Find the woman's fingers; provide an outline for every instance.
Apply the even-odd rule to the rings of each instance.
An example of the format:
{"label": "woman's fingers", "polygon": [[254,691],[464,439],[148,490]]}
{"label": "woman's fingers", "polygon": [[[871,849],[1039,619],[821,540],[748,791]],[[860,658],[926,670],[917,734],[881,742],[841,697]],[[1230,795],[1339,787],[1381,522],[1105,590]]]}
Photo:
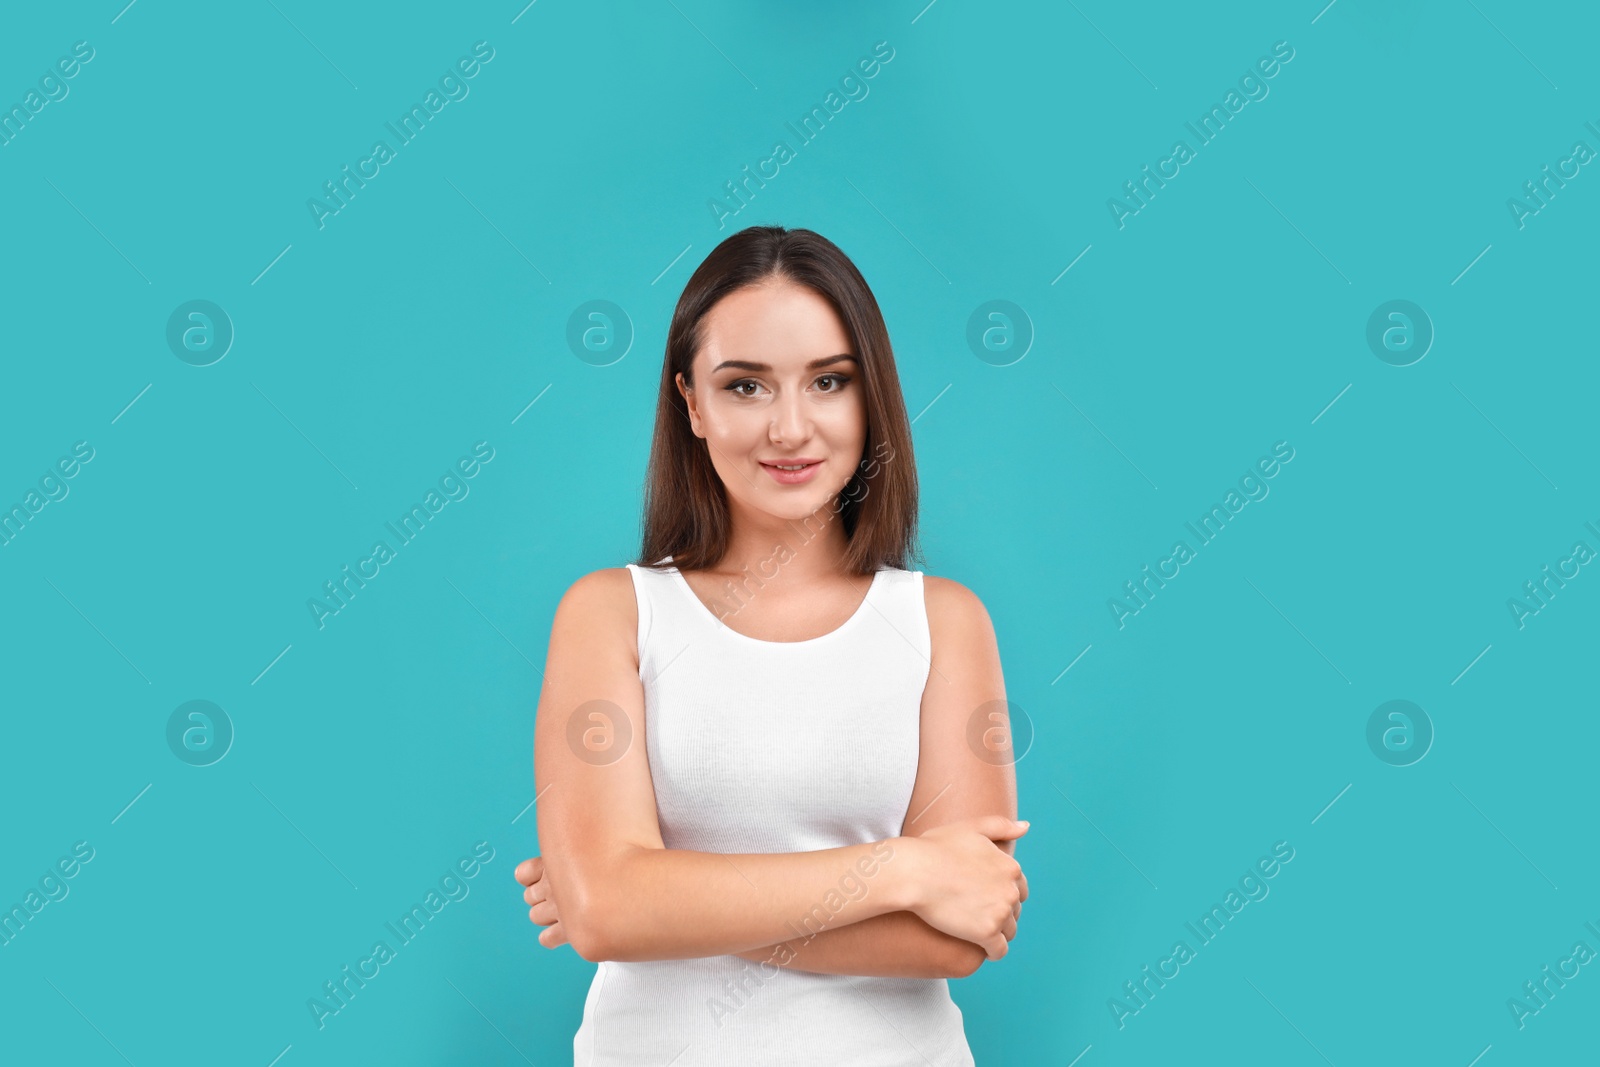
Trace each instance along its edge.
{"label": "woman's fingers", "polygon": [[540,857],[536,856],[525,860],[518,864],[514,870],[514,875],[518,882],[526,886],[531,885],[543,876],[543,863]]}
{"label": "woman's fingers", "polygon": [[971,828],[997,842],[1020,838],[1027,833],[1029,826],[1027,822],[1022,820],[1013,820],[1000,815],[987,815],[966,820]]}
{"label": "woman's fingers", "polygon": [[536,905],[542,902],[553,902],[552,888],[549,879],[541,876],[538,881],[525,888],[523,894],[525,902],[531,905]]}
{"label": "woman's fingers", "polygon": [[530,906],[528,915],[531,922],[547,927],[538,937],[541,946],[552,949],[568,943],[555,903],[551,898],[549,884],[545,877],[544,863],[540,857],[532,857],[517,865],[514,872],[517,881],[525,886],[523,894],[524,901]]}
{"label": "woman's fingers", "polygon": [[544,947],[552,949],[568,943],[565,932],[561,923],[558,921],[552,924],[538,935],[538,941]]}

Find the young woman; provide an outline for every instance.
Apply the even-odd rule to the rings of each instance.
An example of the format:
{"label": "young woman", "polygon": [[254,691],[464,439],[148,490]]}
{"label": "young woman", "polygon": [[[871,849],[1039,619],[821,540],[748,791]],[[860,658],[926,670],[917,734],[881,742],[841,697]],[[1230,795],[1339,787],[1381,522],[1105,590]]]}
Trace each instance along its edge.
{"label": "young woman", "polygon": [[909,426],[882,312],[862,276],[839,248],[810,230],[752,226],[720,243],[688,280],[669,327],[649,468],[641,555],[634,564],[590,573],[569,587],[555,612],[535,732],[537,814],[542,853],[515,868],[542,946],[568,944],[598,965],[573,1045],[577,1065],[971,1065],[973,1061],[947,982],[1007,953],[1028,889],[1012,845],[1020,835],[1001,670],[993,629],[980,600],[960,584],[909,569],[918,500]]}

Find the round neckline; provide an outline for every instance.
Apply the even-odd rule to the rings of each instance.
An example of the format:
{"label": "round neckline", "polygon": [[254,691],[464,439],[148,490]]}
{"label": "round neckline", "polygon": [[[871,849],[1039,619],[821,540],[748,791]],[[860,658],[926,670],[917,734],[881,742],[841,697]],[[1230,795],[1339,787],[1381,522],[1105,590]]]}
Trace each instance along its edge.
{"label": "round neckline", "polygon": [[851,615],[835,629],[816,637],[795,641],[774,641],[752,637],[734,629],[718,618],[701,599],[675,564],[668,558],[669,572],[700,613],[709,618],[714,625],[738,639],[760,646],[791,647],[810,646],[833,638],[850,628],[866,611],[870,600],[882,577],[886,572],[884,568],[874,572],[866,594]]}

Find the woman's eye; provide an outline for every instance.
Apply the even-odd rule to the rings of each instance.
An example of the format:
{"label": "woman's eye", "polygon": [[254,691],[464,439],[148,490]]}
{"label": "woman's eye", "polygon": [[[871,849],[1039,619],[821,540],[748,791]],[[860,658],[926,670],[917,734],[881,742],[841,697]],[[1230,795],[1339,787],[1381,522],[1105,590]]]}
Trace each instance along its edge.
{"label": "woman's eye", "polygon": [[[730,383],[725,387],[727,391],[741,397],[754,397],[760,388],[760,383],[750,379],[744,379]],[[824,393],[839,393],[851,379],[849,375],[829,374],[817,378],[818,383],[830,383],[830,385],[819,390]]]}

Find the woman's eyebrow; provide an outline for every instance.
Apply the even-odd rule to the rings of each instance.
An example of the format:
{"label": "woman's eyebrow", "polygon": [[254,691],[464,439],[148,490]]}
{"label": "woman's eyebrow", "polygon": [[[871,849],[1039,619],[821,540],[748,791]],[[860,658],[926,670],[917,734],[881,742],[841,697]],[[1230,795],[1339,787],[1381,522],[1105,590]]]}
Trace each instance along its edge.
{"label": "woman's eyebrow", "polygon": [[[725,360],[712,369],[713,373],[726,368],[730,368],[753,371],[768,371],[772,369],[771,365],[759,362],[740,360]],[[841,354],[828,357],[822,357],[811,361],[806,364],[806,369],[810,370],[819,368],[843,361],[857,362],[856,357],[848,354]]]}

